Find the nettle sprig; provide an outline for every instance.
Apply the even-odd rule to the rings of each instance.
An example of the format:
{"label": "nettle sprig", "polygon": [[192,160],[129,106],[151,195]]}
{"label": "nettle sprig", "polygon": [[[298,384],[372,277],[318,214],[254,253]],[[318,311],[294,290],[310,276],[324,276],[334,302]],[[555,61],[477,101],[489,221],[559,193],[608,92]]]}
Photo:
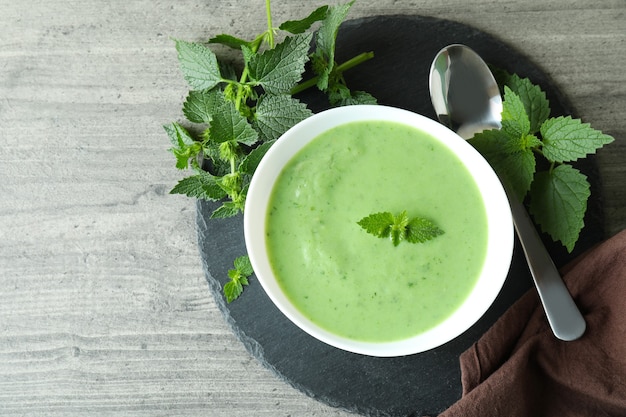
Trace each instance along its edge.
{"label": "nettle sprig", "polygon": [[590,193],[590,185],[585,175],[569,164],[594,152],[615,139],[570,116],[550,117],[550,107],[544,91],[528,79],[514,74],[499,73],[504,92],[502,119],[502,128],[498,130],[488,130],[474,136],[470,142],[490,163],[499,176],[510,188],[520,201],[527,201],[529,211],[542,231],[550,235],[554,241],[560,241],[569,252],[573,250],[584,224],[584,218]]}
{"label": "nettle sprig", "polygon": [[[205,44],[176,40],[179,63],[185,79],[192,88],[183,105],[183,115],[202,132],[194,135],[191,130],[176,122],[164,126],[173,146],[171,150],[176,157],[176,167],[180,169],[192,169],[195,173],[179,182],[170,192],[211,201],[224,201],[211,215],[212,219],[231,217],[243,211],[250,179],[261,159],[276,139],[292,126],[312,115],[307,106],[292,96],[308,88],[316,87],[327,94],[331,106],[364,103],[373,104],[377,101],[368,93],[350,91],[345,82],[343,72],[373,57],[373,53],[363,53],[340,65],[335,62],[335,46],[338,30],[353,3],[330,7],[320,7],[301,20],[285,22],[275,28],[272,23],[269,0],[266,0],[267,30],[250,41],[224,34],[211,38],[207,43],[224,45],[241,51],[244,66],[239,72],[230,65],[220,61],[214,52]],[[315,76],[300,85],[308,61]],[[309,31],[316,22],[321,23],[315,35]],[[275,43],[279,32],[287,33],[283,41]],[[203,169],[201,161],[208,163],[209,169]],[[315,48],[310,53],[313,39]]]}
{"label": "nettle sprig", "polygon": [[[364,52],[341,64],[335,62],[335,48],[338,31],[354,1],[342,5],[319,7],[302,20],[286,21],[277,27],[273,26],[269,0],[265,1],[267,29],[252,40],[246,40],[222,33],[203,43],[175,40],[181,72],[191,88],[181,109],[187,122],[174,122],[163,126],[172,144],[170,151],[176,156],[176,167],[182,170],[190,169],[193,174],[181,180],[170,192],[210,201],[222,201],[221,205],[211,213],[211,218],[228,218],[243,212],[250,180],[261,159],[277,138],[294,125],[312,115],[312,110],[293,96],[309,88],[315,87],[325,93],[331,106],[358,104],[375,104],[376,100],[369,93],[349,90],[343,75],[345,71],[372,58],[373,52]],[[236,259],[235,270],[229,271],[229,282],[223,287],[227,301],[231,302],[240,295],[251,271],[248,267],[249,260],[244,256]],[[243,64],[239,69],[219,58],[210,48],[211,44],[225,46],[240,51]],[[308,62],[314,77],[301,82]],[[317,31],[312,33],[313,25],[318,26]],[[284,40],[276,42],[283,34]]]}

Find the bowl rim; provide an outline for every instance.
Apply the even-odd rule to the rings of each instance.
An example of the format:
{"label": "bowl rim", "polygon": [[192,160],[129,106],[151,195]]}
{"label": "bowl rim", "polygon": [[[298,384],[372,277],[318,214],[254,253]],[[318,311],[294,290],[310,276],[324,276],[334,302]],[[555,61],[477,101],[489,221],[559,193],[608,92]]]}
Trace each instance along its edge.
{"label": "bowl rim", "polygon": [[[507,197],[500,181],[489,164],[476,149],[450,129],[427,117],[404,109],[381,105],[355,105],[325,110],[299,122],[287,131],[272,145],[259,164],[251,180],[244,210],[244,235],[246,247],[255,275],[266,293],[276,307],[292,322],[301,329],[318,340],[345,351],[377,357],[389,357],[402,356],[424,352],[440,346],[458,337],[476,323],[494,302],[506,280],[512,259],[514,239],[512,217]],[[303,147],[320,134],[334,127],[347,123],[366,120],[395,122],[408,125],[428,133],[450,149],[463,163],[472,175],[483,197],[488,225],[487,252],[483,267],[474,287],[461,305],[447,318],[435,327],[407,339],[385,342],[368,342],[350,339],[335,334],[317,325],[305,316],[291,303],[276,281],[267,254],[265,243],[265,228],[268,202],[276,179],[286,163]]]}

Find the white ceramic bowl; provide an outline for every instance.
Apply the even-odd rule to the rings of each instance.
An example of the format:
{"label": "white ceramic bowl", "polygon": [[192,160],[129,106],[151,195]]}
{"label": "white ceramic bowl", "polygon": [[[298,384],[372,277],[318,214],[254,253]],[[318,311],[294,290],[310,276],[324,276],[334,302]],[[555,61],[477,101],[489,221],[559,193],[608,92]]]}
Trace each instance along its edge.
{"label": "white ceramic bowl", "polygon": [[[418,353],[440,346],[460,335],[474,324],[488,309],[500,291],[508,273],[513,249],[513,229],[511,213],[505,193],[499,180],[486,160],[468,143],[448,128],[426,117],[401,109],[378,105],[358,105],[331,109],[317,114],[297,124],[280,137],[263,158],[254,175],[248,192],[244,215],[244,231],[247,250],[257,278],[272,301],[293,323],[317,339],[335,347],[351,352],[380,357],[400,356]],[[283,292],[276,280],[267,255],[265,238],[266,216],[269,199],[275,182],[284,165],[305,145],[324,131],[342,124],[366,120],[392,121],[409,125],[428,133],[447,146],[465,164],[477,183],[485,204],[488,226],[488,241],[485,263],[476,284],[467,298],[452,315],[432,329],[407,339],[389,342],[369,342],[357,341],[336,335],[316,325],[306,317],[294,306]]]}

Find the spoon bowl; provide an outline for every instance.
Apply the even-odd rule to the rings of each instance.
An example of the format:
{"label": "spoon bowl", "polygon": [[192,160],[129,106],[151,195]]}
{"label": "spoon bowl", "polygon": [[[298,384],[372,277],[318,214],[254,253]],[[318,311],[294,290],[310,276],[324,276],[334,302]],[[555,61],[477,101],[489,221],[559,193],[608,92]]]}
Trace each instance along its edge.
{"label": "spoon bowl", "polygon": [[501,127],[502,100],[497,83],[491,72],[479,55],[471,49],[463,45],[454,44],[446,47],[438,53],[431,66],[429,83],[430,87],[431,100],[439,120],[465,139],[470,139],[474,134],[487,129],[497,129]]}
{"label": "spoon bowl", "polygon": [[[465,45],[453,44],[444,48],[436,55],[431,66],[429,81],[431,100],[440,122],[448,126],[464,139],[469,139],[486,129],[501,128],[502,101],[497,83],[487,65],[478,54]],[[508,197],[515,228],[549,323],[556,337],[566,341],[576,340],[585,333],[586,323],[562,280],[558,271],[547,251],[528,213],[522,203],[511,191],[504,180],[503,185]]]}

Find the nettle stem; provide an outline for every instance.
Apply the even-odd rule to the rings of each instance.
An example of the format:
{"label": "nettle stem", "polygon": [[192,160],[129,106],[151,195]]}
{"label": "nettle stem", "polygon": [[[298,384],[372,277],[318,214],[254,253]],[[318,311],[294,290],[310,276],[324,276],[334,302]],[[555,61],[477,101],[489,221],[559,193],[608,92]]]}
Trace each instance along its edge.
{"label": "nettle stem", "polygon": [[270,0],[266,0],[266,6],[267,26],[267,30],[268,42],[270,49],[274,48],[274,30],[272,22],[271,12],[270,5]]}
{"label": "nettle stem", "polygon": [[[251,46],[252,53],[257,53],[261,46],[264,40],[266,40],[271,50],[274,46],[274,29],[272,23],[270,4],[270,0],[266,0],[267,30],[252,41]],[[242,74],[238,83],[236,99],[235,100],[235,108],[240,111],[242,103],[247,97],[246,90],[243,86],[248,82],[249,70],[247,63],[246,63],[242,72]]]}
{"label": "nettle stem", "polygon": [[[374,57],[374,52],[364,52],[352,58],[337,66],[334,71],[338,73],[342,73]],[[295,95],[308,89],[315,86],[318,82],[319,76],[316,76],[295,86],[291,91],[291,95]]]}

